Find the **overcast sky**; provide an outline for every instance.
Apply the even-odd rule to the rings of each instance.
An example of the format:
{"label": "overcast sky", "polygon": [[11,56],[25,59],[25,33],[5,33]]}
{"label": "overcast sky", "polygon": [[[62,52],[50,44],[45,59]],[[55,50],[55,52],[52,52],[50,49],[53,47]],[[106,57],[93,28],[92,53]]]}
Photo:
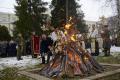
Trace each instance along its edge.
{"label": "overcast sky", "polygon": [[[115,15],[115,11],[113,9],[115,8],[112,7],[111,9],[111,5],[110,7],[105,7],[103,1],[105,0],[100,0],[100,2],[99,2],[95,0],[81,0],[77,2],[83,6],[81,7],[85,15],[85,20],[94,21],[98,21],[100,16],[105,15],[103,16],[107,17]],[[16,0],[0,0],[0,12],[5,12],[14,13],[14,5],[16,4],[15,1]],[[46,1],[50,2],[52,0],[43,0]]]}

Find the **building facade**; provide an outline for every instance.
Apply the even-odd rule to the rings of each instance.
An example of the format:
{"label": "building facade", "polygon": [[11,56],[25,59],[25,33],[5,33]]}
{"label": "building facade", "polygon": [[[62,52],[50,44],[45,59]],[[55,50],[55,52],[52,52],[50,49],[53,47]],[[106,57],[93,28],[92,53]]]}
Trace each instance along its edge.
{"label": "building facade", "polygon": [[87,26],[88,32],[89,34],[92,30],[94,25],[97,30],[97,21],[85,21]]}
{"label": "building facade", "polygon": [[13,23],[18,19],[16,15],[11,13],[6,13],[0,12],[0,25],[6,26],[8,29],[11,35],[12,35],[12,31],[14,26]]}

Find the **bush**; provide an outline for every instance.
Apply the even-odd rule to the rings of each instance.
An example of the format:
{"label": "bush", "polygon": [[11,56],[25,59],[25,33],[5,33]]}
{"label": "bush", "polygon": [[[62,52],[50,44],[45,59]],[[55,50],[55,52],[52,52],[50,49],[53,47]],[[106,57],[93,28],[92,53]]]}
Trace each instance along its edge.
{"label": "bush", "polygon": [[0,39],[1,41],[10,40],[11,38],[11,37],[8,30],[6,26],[1,26],[0,24]]}

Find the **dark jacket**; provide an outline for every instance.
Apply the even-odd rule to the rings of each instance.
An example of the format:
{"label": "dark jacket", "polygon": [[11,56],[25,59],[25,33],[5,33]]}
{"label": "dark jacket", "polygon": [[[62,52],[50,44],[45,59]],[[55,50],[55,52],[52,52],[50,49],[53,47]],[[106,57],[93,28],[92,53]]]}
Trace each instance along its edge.
{"label": "dark jacket", "polygon": [[103,47],[104,49],[108,49],[111,48],[111,40],[109,39],[104,39],[103,42]]}
{"label": "dark jacket", "polygon": [[110,31],[107,29],[105,29],[103,35],[102,33],[103,41],[103,47],[104,49],[108,49],[111,48],[111,44],[110,35]]}
{"label": "dark jacket", "polygon": [[53,40],[52,39],[48,37],[46,40],[42,40],[40,46],[40,53],[47,53],[47,52],[51,50],[47,47],[52,46],[53,42]]}

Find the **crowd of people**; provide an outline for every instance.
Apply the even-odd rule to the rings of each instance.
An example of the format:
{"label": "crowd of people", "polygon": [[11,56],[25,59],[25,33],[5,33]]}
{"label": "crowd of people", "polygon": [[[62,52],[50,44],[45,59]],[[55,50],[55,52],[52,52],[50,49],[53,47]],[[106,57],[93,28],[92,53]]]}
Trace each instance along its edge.
{"label": "crowd of people", "polygon": [[0,57],[14,56],[16,55],[16,46],[17,44],[13,41],[11,40],[10,42],[6,41],[0,41]]}
{"label": "crowd of people", "polygon": [[[13,38],[9,41],[0,41],[0,57],[13,57],[18,56],[17,52],[18,53],[17,51],[19,50],[17,50],[19,46],[20,43],[18,42],[20,42],[18,37],[17,39],[16,37],[15,41]],[[30,40],[26,40],[24,43],[24,45],[22,45],[24,48],[24,50],[20,49],[22,50],[22,55],[30,55],[31,53],[31,44]],[[17,35],[20,36],[21,36],[21,34]]]}
{"label": "crowd of people", "polygon": [[[109,26],[105,26],[105,28],[103,32],[101,34],[101,38],[96,37],[96,30],[93,26],[92,32],[91,30],[91,34],[89,34],[89,39],[85,34],[81,34],[78,30],[77,35],[78,37],[81,42],[81,46],[86,49],[92,54],[90,55],[97,56],[98,56],[100,52],[100,47],[103,52],[104,52],[105,56],[109,56],[110,54],[111,43],[110,36],[109,32],[107,28]],[[0,41],[0,57],[13,56],[17,56],[17,60],[22,60],[21,56],[23,55],[23,50],[25,54],[29,54],[33,55],[34,54],[33,51],[33,47],[32,49],[33,45],[31,40],[33,39],[27,41],[23,41],[22,35],[19,32],[17,39],[16,37],[15,41],[12,40],[8,42],[6,41]],[[50,47],[55,47],[57,42],[59,42],[59,38],[62,38],[59,36],[65,37],[65,34],[62,29],[61,29],[55,28],[57,29],[53,29],[53,31],[48,35],[42,34],[40,38],[40,42],[39,47],[40,45],[39,49],[40,48],[39,54],[42,58],[42,63],[45,64],[45,55],[47,55],[47,63],[49,63],[50,57],[53,54],[51,50],[52,48]],[[102,43],[98,42],[102,40],[103,41]],[[102,49],[100,45],[102,44]],[[62,39],[64,39],[63,37]],[[64,43],[64,40],[63,41]]]}

